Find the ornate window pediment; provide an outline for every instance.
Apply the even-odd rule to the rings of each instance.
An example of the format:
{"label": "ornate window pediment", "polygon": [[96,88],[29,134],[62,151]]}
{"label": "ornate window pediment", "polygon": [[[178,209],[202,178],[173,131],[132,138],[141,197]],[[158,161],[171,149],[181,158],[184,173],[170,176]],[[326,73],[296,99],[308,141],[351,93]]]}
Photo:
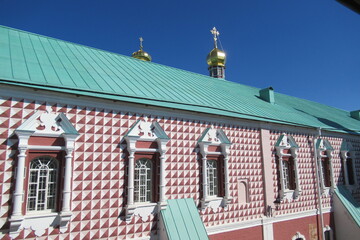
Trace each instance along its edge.
{"label": "ornate window pediment", "polygon": [[333,161],[332,163],[333,153],[334,150],[330,143],[327,139],[317,139],[315,144],[320,175],[320,181],[321,189],[323,194],[328,195],[332,193],[336,187],[334,180]]}
{"label": "ornate window pediment", "polygon": [[355,163],[354,158],[355,158],[352,144],[351,143],[346,141],[347,140],[343,140],[340,150],[340,155],[341,155],[343,171],[345,184],[351,191],[357,188],[359,186],[358,185],[355,168]]}
{"label": "ornate window pediment", "polygon": [[[157,210],[164,209],[166,206],[165,191],[166,193],[165,172],[165,154],[167,149],[166,144],[170,139],[157,121],[149,122],[148,117],[145,116],[144,119],[139,119],[129,130],[124,137],[127,145],[127,150],[129,154],[128,169],[128,193],[125,219],[130,222],[132,215],[139,215],[145,221],[149,215],[157,212]],[[142,176],[139,172],[139,164],[142,159],[138,159],[140,155],[145,153],[151,156],[154,166],[146,168],[147,175]],[[158,188],[159,190],[159,198],[151,197],[150,193]],[[148,184],[140,187],[139,182],[142,179]],[[145,194],[139,195],[140,190],[148,191],[148,195]],[[153,145],[143,144],[144,142],[157,143]],[[153,186],[154,182],[159,182],[159,187]],[[158,176],[159,174],[159,181],[153,181],[153,179]],[[160,170],[158,171],[156,166],[160,166]]]}
{"label": "ornate window pediment", "polygon": [[276,153],[278,160],[278,164],[280,187],[280,200],[287,199],[296,199],[300,196],[301,192],[301,188],[300,183],[298,161],[297,157],[298,155],[298,149],[299,147],[293,138],[293,137],[284,133],[278,139],[275,145]]}
{"label": "ornate window pediment", "polygon": [[299,147],[295,141],[292,136],[287,136],[286,134],[282,134],[278,139],[276,145],[275,143],[275,147],[280,148],[288,149],[292,148],[296,148],[298,149]]}
{"label": "ornate window pediment", "polygon": [[48,108],[45,112],[39,111],[35,112],[32,116],[21,124],[16,130],[16,132],[26,131],[27,132],[31,132],[31,136],[36,136],[57,137],[63,134],[71,134],[78,135],[78,133],[74,127],[65,115],[64,113],[56,114],[52,112],[51,108]]}
{"label": "ornate window pediment", "polygon": [[157,139],[169,140],[169,138],[158,122],[149,122],[147,117],[144,117],[143,121],[139,119],[130,129],[124,137],[127,138],[131,137],[132,138],[136,138],[137,140],[148,141],[153,141]]}
{"label": "ornate window pediment", "polygon": [[[13,193],[14,198],[13,203],[13,210],[9,219],[10,225],[10,236],[15,237],[19,234],[21,228],[30,228],[34,230],[36,236],[40,236],[44,233],[46,229],[52,226],[59,226],[61,232],[65,232],[72,215],[70,198],[71,192],[72,158],[75,141],[79,134],[64,113],[53,113],[50,106],[46,111],[37,111],[28,119],[23,122],[14,132],[17,136],[19,140],[18,149],[19,153],[17,159],[16,177],[15,189]],[[27,180],[37,172],[25,161],[29,157],[30,151],[38,151],[36,150],[58,152],[66,151],[66,156],[58,159],[60,161],[57,169],[64,168],[64,173],[63,184],[59,184],[57,180],[53,182],[40,182]],[[65,146],[41,145],[29,145],[29,140],[31,137],[64,138]],[[39,192],[33,191],[24,197],[24,190],[27,189],[29,193],[34,187],[41,184],[45,184],[48,189],[63,186],[61,190],[62,196],[51,194],[51,191],[46,191],[46,199],[38,199]],[[43,200],[50,204],[58,201],[50,198],[54,197],[61,199],[61,208],[55,210],[55,207],[49,206],[44,209],[36,207],[36,204],[41,205]],[[53,211],[42,211],[50,208]],[[27,182],[29,186],[24,186]],[[55,172],[55,169],[50,170]]]}
{"label": "ornate window pediment", "polygon": [[231,143],[225,134],[222,129],[216,129],[212,126],[206,129],[198,141],[199,151],[202,156],[202,188],[203,196],[201,201],[202,209],[209,207],[215,210],[221,206],[226,207],[231,200],[232,199],[229,193],[229,170],[228,168],[229,150]]}

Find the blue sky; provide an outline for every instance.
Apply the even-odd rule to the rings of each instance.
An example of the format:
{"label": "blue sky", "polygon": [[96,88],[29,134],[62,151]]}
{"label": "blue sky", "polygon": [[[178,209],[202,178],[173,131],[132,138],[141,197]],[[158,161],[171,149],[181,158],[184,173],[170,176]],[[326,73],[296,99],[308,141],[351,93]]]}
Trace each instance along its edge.
{"label": "blue sky", "polygon": [[360,15],[346,8],[334,0],[304,0],[300,1],[284,0],[254,0],[250,1],[240,0],[226,1],[200,0],[164,1],[72,0],[51,1],[45,0],[28,1],[14,0],[0,0],[0,24],[97,48],[125,55],[129,55],[138,49],[140,35],[144,38],[144,49],[151,54],[154,62],[202,74],[208,75],[206,56],[213,46],[213,41],[209,30],[215,25],[220,32],[221,45],[227,54],[226,80],[232,81],[261,88],[271,86],[278,92],[319,102],[349,111],[360,109]]}

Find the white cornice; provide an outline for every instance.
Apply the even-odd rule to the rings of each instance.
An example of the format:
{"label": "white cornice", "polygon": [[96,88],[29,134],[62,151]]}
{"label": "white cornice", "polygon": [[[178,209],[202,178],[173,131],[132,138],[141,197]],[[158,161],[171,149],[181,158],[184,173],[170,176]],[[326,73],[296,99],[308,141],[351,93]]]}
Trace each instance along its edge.
{"label": "white cornice", "polygon": [[[114,110],[125,112],[141,113],[142,114],[147,113],[148,115],[159,116],[163,116],[169,118],[184,118],[188,120],[202,121],[210,123],[214,121],[215,125],[220,122],[224,125],[233,125],[254,128],[261,128],[276,131],[286,132],[290,134],[307,134],[312,136],[317,134],[319,132],[314,128],[309,128],[297,126],[279,124],[262,121],[250,120],[223,116],[196,112],[196,113],[182,110],[167,108],[156,107],[148,105],[109,100],[98,98],[95,102],[93,97],[82,96],[57,92],[55,95],[52,91],[34,89],[29,87],[10,86],[8,85],[1,84],[0,95],[9,97],[20,96],[22,98],[41,101],[46,101],[54,103],[58,103],[95,108]],[[328,136],[359,140],[359,136],[344,133],[330,132],[322,129],[323,136]]]}

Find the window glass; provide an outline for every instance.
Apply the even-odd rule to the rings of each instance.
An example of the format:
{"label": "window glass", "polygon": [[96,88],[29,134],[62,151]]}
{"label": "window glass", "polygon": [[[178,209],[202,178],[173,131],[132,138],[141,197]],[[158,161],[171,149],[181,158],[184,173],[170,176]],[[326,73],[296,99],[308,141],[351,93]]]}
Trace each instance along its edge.
{"label": "window glass", "polygon": [[137,202],[148,202],[152,200],[152,190],[151,186],[152,176],[152,170],[153,168],[152,163],[150,159],[140,159],[138,160],[137,160],[135,165],[134,182],[134,201]]}
{"label": "window glass", "polygon": [[58,162],[55,158],[47,156],[42,156],[36,158],[32,160],[30,164],[29,175],[29,180],[27,202],[27,210],[30,211],[55,210],[56,206],[57,185],[58,173]]}
{"label": "window glass", "polygon": [[354,177],[354,173],[353,169],[352,158],[351,160],[350,158],[346,160],[347,171],[348,177],[349,185],[353,185],[355,184]]}
{"label": "window glass", "polygon": [[324,232],[325,240],[330,240],[331,239],[330,236],[330,232],[331,234],[330,230],[327,230]]}
{"label": "window glass", "polygon": [[324,184],[325,187],[329,187],[331,186],[330,177],[330,171],[329,160],[326,158],[322,158],[321,165]]}
{"label": "window glass", "polygon": [[218,180],[218,164],[216,160],[208,160],[207,163],[207,175],[208,191],[208,195],[211,196],[218,196],[219,191],[218,188],[219,187]]}

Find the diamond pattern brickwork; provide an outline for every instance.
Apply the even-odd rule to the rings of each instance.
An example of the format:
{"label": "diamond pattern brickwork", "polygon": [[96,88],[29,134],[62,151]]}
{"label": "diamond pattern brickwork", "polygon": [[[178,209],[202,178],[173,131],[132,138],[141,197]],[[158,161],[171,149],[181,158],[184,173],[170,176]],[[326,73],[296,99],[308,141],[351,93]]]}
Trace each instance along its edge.
{"label": "diamond pattern brickwork", "polygon": [[[52,103],[16,98],[0,98],[0,227],[3,227],[9,214],[13,173],[13,159],[16,154],[16,147],[17,139],[12,136],[15,129],[36,111],[45,109],[50,105],[55,113],[63,112],[78,131],[80,135],[75,144],[73,168],[73,181],[72,204],[73,218],[66,233],[61,234],[58,229],[48,229],[45,234],[37,239],[118,239],[141,238],[156,233],[156,216],[150,216],[147,220],[135,215],[129,224],[122,219],[126,194],[126,154],[123,136],[137,120],[144,117],[143,113],[124,112],[107,109]],[[216,210],[209,208],[200,213],[206,226],[212,226],[260,218],[263,214],[264,204],[260,139],[259,129],[236,125],[226,125],[216,122],[209,122],[187,119],[147,115],[150,121],[157,121],[170,138],[166,155],[166,174],[167,190],[166,195],[167,199],[184,198],[194,198],[199,204],[200,194],[200,169],[201,161],[197,152],[197,142],[204,130],[212,125],[223,130],[232,143],[230,150],[229,165],[230,194],[233,198],[227,209],[220,208]],[[300,174],[303,193],[299,200],[281,204],[279,214],[315,209],[314,189],[313,162],[307,136],[299,134],[292,134],[300,147],[299,154]],[[240,179],[247,179],[249,186],[249,203],[239,204],[238,181]],[[24,229],[17,239],[35,239],[34,232],[29,229]],[[341,183],[340,162],[338,156],[334,157],[335,175]],[[335,149],[335,155],[338,155],[341,142],[339,138],[328,138]],[[359,170],[359,142],[352,142],[357,151],[356,165]],[[274,131],[271,136],[271,144],[274,145],[280,133]],[[274,183],[277,181],[275,159],[273,165]],[[330,198],[324,198],[324,203],[330,205]],[[274,197],[278,190],[275,183],[274,188]]]}
{"label": "diamond pattern brickwork", "polygon": [[[299,146],[298,153],[299,173],[300,183],[302,190],[301,196],[296,200],[285,200],[278,205],[276,213],[278,215],[293,213],[317,209],[316,192],[316,186],[315,165],[313,152],[312,135],[300,134],[298,133],[286,132],[286,134],[291,135]],[[342,141],[342,138],[332,137],[323,137],[323,139],[328,139],[334,149],[333,154],[333,159],[334,179],[336,185],[340,184],[342,185],[344,181],[341,169],[340,149]],[[279,187],[278,183],[279,181],[279,177],[277,173],[277,167],[275,160],[275,147],[272,147],[273,156],[272,159],[274,186],[274,199],[278,198]],[[271,131],[271,146],[275,146],[276,141],[283,132],[277,131]],[[324,197],[323,195],[322,200],[323,207],[330,207],[331,201],[331,196]],[[359,143],[353,142],[353,144],[358,147]],[[358,148],[356,152],[358,152]]]}

